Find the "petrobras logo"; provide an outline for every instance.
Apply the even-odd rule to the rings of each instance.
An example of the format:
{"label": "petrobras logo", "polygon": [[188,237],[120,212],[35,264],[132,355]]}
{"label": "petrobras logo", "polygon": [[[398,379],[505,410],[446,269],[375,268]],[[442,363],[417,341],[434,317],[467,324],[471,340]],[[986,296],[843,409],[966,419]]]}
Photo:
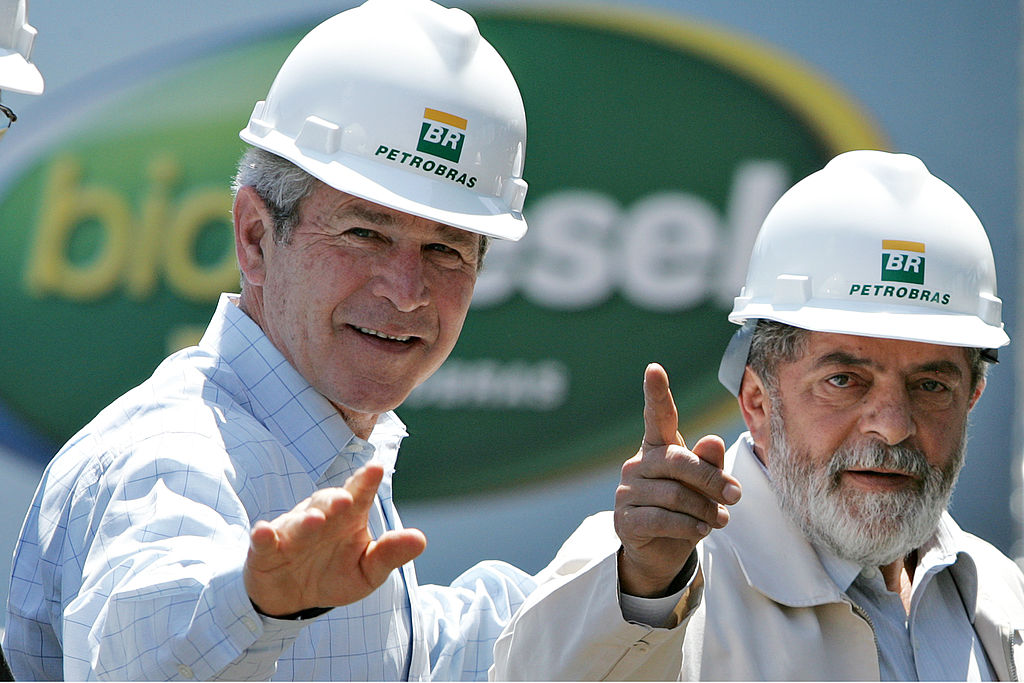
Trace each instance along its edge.
{"label": "petrobras logo", "polygon": [[467,120],[458,116],[430,108],[425,108],[417,150],[456,163],[460,160],[463,145],[468,124]]}
{"label": "petrobras logo", "polygon": [[[868,297],[910,301],[948,306],[952,298],[951,293],[911,285],[924,285],[925,273],[925,243],[902,240],[883,240],[881,259],[881,283],[855,283],[850,285],[849,296]],[[888,282],[902,283],[902,285],[884,284]]]}
{"label": "petrobras logo", "polygon": [[922,285],[924,284],[925,271],[925,243],[901,240],[882,240],[882,260],[881,281],[899,282]]}
{"label": "petrobras logo", "polygon": [[[454,165],[460,160],[468,122],[466,119],[435,109],[425,108],[416,151],[426,156],[384,144],[379,145],[373,154],[376,158],[397,163],[422,172],[429,173],[451,182],[457,183],[471,189],[477,186],[478,178]],[[429,157],[436,157],[452,163],[446,164]]]}

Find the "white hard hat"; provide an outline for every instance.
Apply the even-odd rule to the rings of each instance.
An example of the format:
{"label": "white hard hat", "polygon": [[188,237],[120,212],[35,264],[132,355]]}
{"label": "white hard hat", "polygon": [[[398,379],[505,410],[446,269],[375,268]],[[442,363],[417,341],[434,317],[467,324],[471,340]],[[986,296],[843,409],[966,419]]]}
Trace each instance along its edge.
{"label": "white hard hat", "polygon": [[[750,259],[746,282],[728,319],[735,323],[768,319],[810,330],[997,350],[1010,342],[1001,322],[1001,300],[997,297],[995,264],[990,244],[979,218],[959,194],[935,176],[915,156],[877,151],[855,151],[842,154],[788,190],[769,212],[759,232]],[[751,325],[747,324],[728,350],[719,375],[724,385],[737,391],[746,355]]]}
{"label": "white hard hat", "polygon": [[248,143],[284,157],[336,189],[394,209],[492,237],[519,240],[527,228],[522,212],[527,186],[522,177],[527,129],[524,108],[515,80],[499,54],[481,36],[474,20],[462,10],[445,8],[427,0],[369,0],[362,6],[340,13],[313,29],[293,50],[281,68],[265,100],[258,103],[241,138]]}
{"label": "white hard hat", "polygon": [[42,94],[44,87],[44,81],[37,67],[30,62],[33,44],[37,33],[35,28],[27,24],[27,0],[0,0],[0,90],[6,90],[33,95]]}

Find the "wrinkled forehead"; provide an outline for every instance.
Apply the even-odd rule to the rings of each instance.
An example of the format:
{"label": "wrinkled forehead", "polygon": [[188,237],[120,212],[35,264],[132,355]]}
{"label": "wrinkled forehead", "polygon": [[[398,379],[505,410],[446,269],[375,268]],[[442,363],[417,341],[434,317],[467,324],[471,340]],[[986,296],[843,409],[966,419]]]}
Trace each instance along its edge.
{"label": "wrinkled forehead", "polygon": [[887,338],[810,331],[805,335],[802,351],[795,362],[814,367],[826,367],[832,365],[843,365],[863,367],[878,372],[910,372],[930,370],[956,375],[969,375],[969,349],[965,347]]}

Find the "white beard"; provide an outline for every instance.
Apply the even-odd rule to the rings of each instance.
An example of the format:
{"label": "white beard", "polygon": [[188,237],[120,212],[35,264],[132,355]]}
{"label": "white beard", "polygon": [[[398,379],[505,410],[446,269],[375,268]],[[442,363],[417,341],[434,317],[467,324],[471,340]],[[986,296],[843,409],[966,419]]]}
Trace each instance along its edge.
{"label": "white beard", "polygon": [[[815,464],[806,453],[795,453],[787,442],[780,401],[773,400],[768,466],[772,483],[781,507],[801,529],[809,541],[863,567],[888,565],[917,549],[935,533],[942,514],[947,508],[952,491],[964,461],[965,439],[963,433],[946,468],[931,467],[920,450],[899,446],[888,446],[878,441],[864,442],[854,447],[845,446],[835,451],[827,464]],[[911,474],[917,479],[917,484],[902,490],[870,493],[841,486],[841,475],[846,469],[890,468]]]}

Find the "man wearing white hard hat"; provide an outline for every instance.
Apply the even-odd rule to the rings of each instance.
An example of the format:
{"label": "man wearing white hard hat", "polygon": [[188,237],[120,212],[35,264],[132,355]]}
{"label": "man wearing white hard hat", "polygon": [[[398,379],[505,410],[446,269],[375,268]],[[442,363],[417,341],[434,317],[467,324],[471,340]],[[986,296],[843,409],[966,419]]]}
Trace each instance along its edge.
{"label": "man wearing white hard hat", "polygon": [[523,234],[525,114],[517,85],[505,64],[465,12],[421,0],[370,0],[314,28],[292,51],[240,137],[252,146],[239,163],[233,208],[236,250],[242,276],[241,295],[224,294],[200,344],[169,357],[145,383],[117,400],[67,443],[45,472],[16,549],[5,646],[16,676],[35,679],[281,679],[314,680],[478,679],[486,676],[496,635],[533,585],[531,576],[500,562],[478,564],[449,587],[419,586],[411,561],[426,545],[422,532],[403,528],[390,494],[398,447],[407,430],[393,410],[445,360],[459,336],[489,237],[518,240]]}
{"label": "man wearing white hard hat", "polygon": [[707,436],[688,450],[681,439],[665,370],[654,364],[645,371],[644,446],[624,467],[613,512],[588,519],[565,545],[554,562],[564,573],[536,590],[496,644],[494,677],[501,679],[910,680],[1016,680],[1024,657],[1024,577],[1016,565],[988,543],[961,530],[945,509],[964,459],[968,416],[985,387],[986,368],[1009,339],[1003,329],[992,252],[983,227],[966,202],[913,156],[858,150],[841,155],[784,194],[766,217],[751,255],[747,279],[729,319],[742,325],[723,357],[719,378],[735,394],[748,429],[727,452],[720,438]]}

